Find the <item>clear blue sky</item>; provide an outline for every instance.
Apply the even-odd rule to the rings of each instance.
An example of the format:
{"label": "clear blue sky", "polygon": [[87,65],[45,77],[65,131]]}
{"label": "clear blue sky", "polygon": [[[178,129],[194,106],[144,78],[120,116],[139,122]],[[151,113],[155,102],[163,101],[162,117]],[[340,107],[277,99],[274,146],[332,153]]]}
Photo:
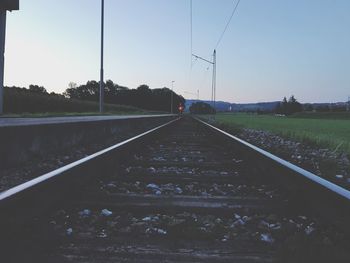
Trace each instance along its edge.
{"label": "clear blue sky", "polygon": [[[350,0],[242,0],[217,51],[217,99],[232,102],[250,102],[280,100],[285,96],[295,95],[301,102],[326,102],[345,101],[350,92]],[[111,79],[118,84],[133,88],[144,83],[153,88],[169,86],[174,79],[175,91],[182,94],[187,98],[194,97],[183,91],[194,93],[199,89],[201,99],[210,99],[211,89],[211,68],[207,69],[208,65],[196,60],[191,71],[190,63],[190,0],[105,0],[105,79]],[[63,92],[71,81],[80,84],[92,79],[99,80],[100,8],[100,0],[20,0],[20,11],[8,13],[7,36],[5,60],[5,85],[27,86],[31,84],[43,85],[48,91]],[[233,0],[193,0],[193,52],[209,59],[230,14],[233,7]]]}

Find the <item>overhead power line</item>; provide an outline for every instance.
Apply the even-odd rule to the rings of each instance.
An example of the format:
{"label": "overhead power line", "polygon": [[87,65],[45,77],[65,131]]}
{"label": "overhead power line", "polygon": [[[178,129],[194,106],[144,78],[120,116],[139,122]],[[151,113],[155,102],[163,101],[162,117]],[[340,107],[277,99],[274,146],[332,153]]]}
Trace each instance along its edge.
{"label": "overhead power line", "polygon": [[193,39],[192,32],[193,34],[192,21],[193,17],[192,6],[192,0],[190,0],[190,35],[191,55],[191,68],[190,75],[191,77],[191,73],[193,64],[192,56],[193,58],[194,56],[197,61],[199,59],[213,65],[212,87],[212,95],[211,99],[213,107],[215,108],[216,96],[216,50],[223,38],[235,13],[240,2],[240,0],[237,0],[237,2],[233,1],[233,3],[234,7],[230,16],[226,24],[224,29],[217,42],[213,52],[213,61],[211,61],[197,55],[193,54],[193,42],[192,44]]}
{"label": "overhead power line", "polygon": [[193,13],[192,4],[192,0],[190,0],[190,50],[191,54],[190,52],[191,64],[191,68],[192,70],[193,63],[192,59],[193,47]]}
{"label": "overhead power line", "polygon": [[[223,38],[225,33],[228,28],[231,21],[235,13],[240,2],[240,0],[238,0],[234,6],[234,8],[228,21],[218,41],[217,42],[217,43],[214,49],[218,49],[217,48]],[[234,5],[235,1],[235,0],[233,2]]]}
{"label": "overhead power line", "polygon": [[193,21],[192,14],[192,0],[190,0],[190,33],[191,49],[191,55],[193,52],[193,37],[192,26],[193,28],[192,21]]}

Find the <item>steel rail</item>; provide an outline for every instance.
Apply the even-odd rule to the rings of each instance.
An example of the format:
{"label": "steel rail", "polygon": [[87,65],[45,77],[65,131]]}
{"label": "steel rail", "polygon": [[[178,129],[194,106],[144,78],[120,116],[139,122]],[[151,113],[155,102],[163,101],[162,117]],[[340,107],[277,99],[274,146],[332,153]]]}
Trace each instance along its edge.
{"label": "steel rail", "polygon": [[288,169],[321,186],[344,198],[350,202],[350,191],[325,179],[318,176],[306,170],[283,159],[264,150],[239,138],[224,131],[198,118],[193,117],[198,121],[213,129],[222,134],[242,144],[266,157],[271,160]]}
{"label": "steel rail", "polygon": [[178,118],[170,121],[166,123],[151,129],[143,133],[123,141],[88,156],[69,164],[47,173],[14,187],[4,191],[0,193],[0,204],[8,199],[40,185],[48,181],[58,177],[75,168],[92,160],[102,156],[110,152],[128,144],[129,143],[141,138],[163,128],[180,119]]}

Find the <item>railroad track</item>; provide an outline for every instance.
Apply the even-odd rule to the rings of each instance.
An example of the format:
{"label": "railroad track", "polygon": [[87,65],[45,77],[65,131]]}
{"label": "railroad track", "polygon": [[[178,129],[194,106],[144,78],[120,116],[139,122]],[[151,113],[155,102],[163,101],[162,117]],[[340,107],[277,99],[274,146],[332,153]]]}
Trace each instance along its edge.
{"label": "railroad track", "polygon": [[331,262],[348,262],[350,256],[347,224],[349,203],[347,192],[327,182],[317,180],[307,173],[260,150],[238,141],[220,131],[191,118],[182,118],[70,165],[0,195],[1,227],[1,255],[5,262]]}

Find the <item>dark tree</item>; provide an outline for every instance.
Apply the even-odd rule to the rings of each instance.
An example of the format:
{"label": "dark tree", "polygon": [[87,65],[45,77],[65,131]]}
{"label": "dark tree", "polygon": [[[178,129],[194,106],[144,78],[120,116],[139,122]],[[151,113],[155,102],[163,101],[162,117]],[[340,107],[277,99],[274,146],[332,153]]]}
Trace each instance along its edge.
{"label": "dark tree", "polygon": [[32,85],[29,85],[29,91],[35,93],[48,94],[47,90],[42,86],[34,85],[30,84]]}
{"label": "dark tree", "polygon": [[190,107],[189,110],[191,114],[211,114],[215,113],[215,109],[208,104],[209,103],[199,102],[195,102],[197,103],[193,103]]}
{"label": "dark tree", "polygon": [[96,101],[98,100],[99,92],[99,83],[95,81],[89,81],[84,85],[83,85],[75,87],[70,87],[64,92],[64,96],[73,99],[87,100]]}
{"label": "dark tree", "polygon": [[288,107],[287,114],[291,114],[299,112],[301,112],[303,109],[302,105],[295,99],[294,95],[293,95],[289,98],[288,103]]}
{"label": "dark tree", "polygon": [[300,112],[303,110],[302,104],[299,103],[294,96],[293,94],[287,101],[286,97],[283,98],[282,102],[278,104],[275,110],[276,113],[281,114],[290,115],[295,113]]}

